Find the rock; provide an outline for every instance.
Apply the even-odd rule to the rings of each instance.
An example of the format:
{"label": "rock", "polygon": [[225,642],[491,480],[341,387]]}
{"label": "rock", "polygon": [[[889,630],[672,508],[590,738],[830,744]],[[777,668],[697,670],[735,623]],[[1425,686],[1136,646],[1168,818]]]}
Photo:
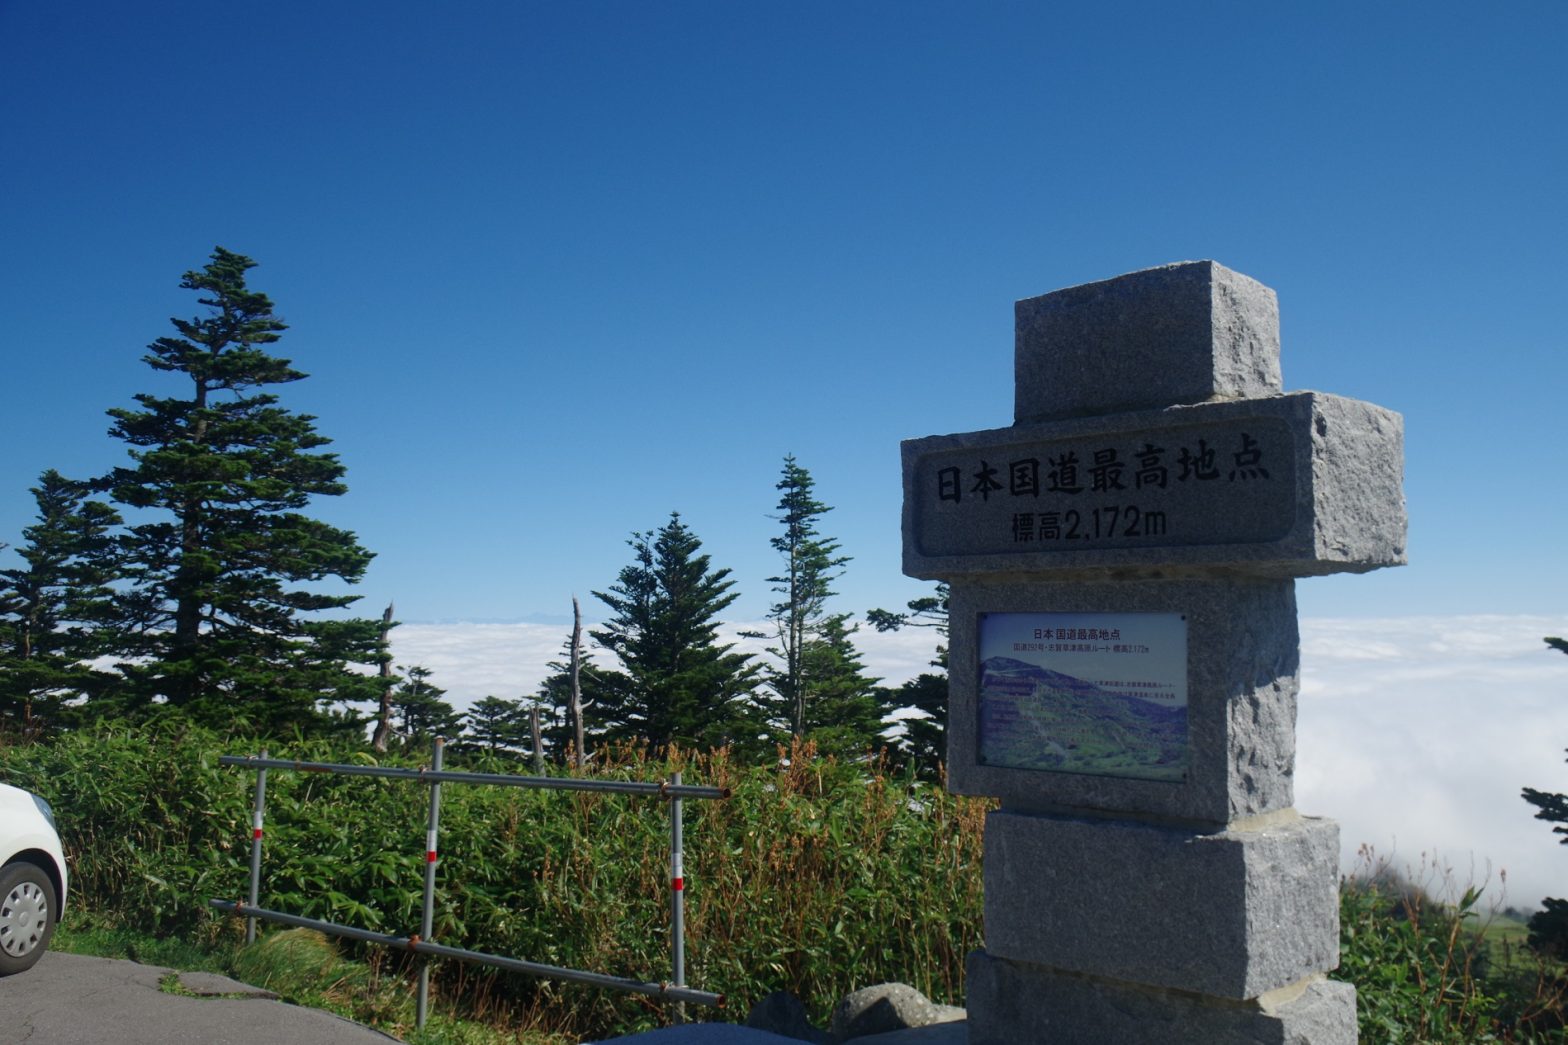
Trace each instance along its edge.
{"label": "rock", "polygon": [[801,1001],[787,991],[774,991],[753,1006],[745,1023],[746,1027],[765,1031],[785,1037],[814,1043],[814,1045],[826,1045],[829,1039],[826,1033],[809,1022],[805,1008]]}
{"label": "rock", "polygon": [[834,1008],[829,1029],[829,1041],[839,1043],[862,1037],[964,1019],[965,1009],[936,1004],[910,986],[900,983],[888,983],[861,989],[843,998]]}

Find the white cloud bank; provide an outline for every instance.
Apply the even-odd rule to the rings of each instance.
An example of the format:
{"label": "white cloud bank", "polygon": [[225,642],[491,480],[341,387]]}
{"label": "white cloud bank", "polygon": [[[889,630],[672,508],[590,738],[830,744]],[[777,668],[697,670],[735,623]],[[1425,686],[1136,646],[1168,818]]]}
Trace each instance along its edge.
{"label": "white cloud bank", "polygon": [[[548,663],[565,661],[564,647],[570,633],[570,625],[521,623],[460,623],[400,624],[391,634],[396,665],[422,665],[432,672],[432,682],[447,690],[447,699],[462,710],[486,694],[510,699],[534,693],[550,672]],[[927,670],[935,651],[936,636],[930,629],[915,628],[885,635],[863,626],[853,638],[869,673],[894,686]],[[761,654],[770,643],[766,640],[739,638],[741,631],[771,633],[771,625],[765,622],[723,624],[720,633],[740,651]],[[594,625],[585,625],[584,646],[600,663],[609,663],[609,655],[597,650],[587,633]]]}
{"label": "white cloud bank", "polygon": [[[1507,902],[1532,907],[1545,895],[1568,895],[1568,852],[1518,796],[1522,786],[1568,793],[1568,658],[1544,647],[1542,636],[1568,634],[1568,618],[1536,616],[1469,616],[1362,620],[1308,619],[1302,622],[1302,689],[1298,716],[1297,807],[1340,821],[1344,868],[1352,868],[1357,847],[1368,843],[1400,864],[1419,864],[1424,856],[1453,865],[1461,884],[1491,875],[1487,898],[1499,897],[1499,871],[1506,870]],[[403,624],[393,634],[397,664],[424,664],[460,709],[487,694],[512,698],[533,692],[560,654],[568,629],[559,624]],[[881,635],[864,627],[855,637],[869,671],[894,685],[927,669],[935,638],[927,629]],[[739,639],[739,648],[759,652],[766,642]],[[742,628],[762,625],[733,625],[724,629],[732,636]]]}
{"label": "white cloud bank", "polygon": [[1469,616],[1302,621],[1302,689],[1298,714],[1297,805],[1303,812],[1333,817],[1341,823],[1342,865],[1348,868],[1359,844],[1368,843],[1400,864],[1419,864],[1424,854],[1454,867],[1460,885],[1492,875],[1485,897],[1499,897],[1499,872],[1506,871],[1506,902],[1529,908],[1546,895],[1568,896],[1568,851],[1519,796],[1522,787],[1568,792],[1568,658],[1544,646],[1543,636],[1568,633],[1568,618],[1534,616]]}

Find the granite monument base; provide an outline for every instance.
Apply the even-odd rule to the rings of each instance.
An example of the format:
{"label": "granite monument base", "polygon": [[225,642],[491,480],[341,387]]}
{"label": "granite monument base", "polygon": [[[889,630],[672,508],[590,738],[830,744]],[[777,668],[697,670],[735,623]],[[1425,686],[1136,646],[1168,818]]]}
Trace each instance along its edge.
{"label": "granite monument base", "polygon": [[991,955],[1061,970],[1241,1001],[1296,983],[1338,964],[1338,827],[1334,821],[1283,812],[1254,827],[1205,833],[1126,820],[1070,818],[1014,814],[1004,811],[988,814],[985,841],[985,941]]}
{"label": "granite monument base", "polygon": [[1054,970],[1043,966],[997,958],[984,951],[974,951],[967,962],[968,1045],[1105,1045],[1131,1042],[1140,1045],[1356,1045],[1355,987],[1316,976],[1249,1001],[1237,1002]]}

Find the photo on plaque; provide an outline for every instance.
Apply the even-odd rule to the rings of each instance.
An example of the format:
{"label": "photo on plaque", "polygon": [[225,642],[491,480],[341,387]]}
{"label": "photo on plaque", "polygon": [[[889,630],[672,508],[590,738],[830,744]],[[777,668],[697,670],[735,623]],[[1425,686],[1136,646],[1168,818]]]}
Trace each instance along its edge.
{"label": "photo on plaque", "polygon": [[990,766],[1178,782],[1184,780],[1188,761],[1187,698],[1187,622],[1184,615],[1171,613],[988,613],[979,615],[979,763]]}

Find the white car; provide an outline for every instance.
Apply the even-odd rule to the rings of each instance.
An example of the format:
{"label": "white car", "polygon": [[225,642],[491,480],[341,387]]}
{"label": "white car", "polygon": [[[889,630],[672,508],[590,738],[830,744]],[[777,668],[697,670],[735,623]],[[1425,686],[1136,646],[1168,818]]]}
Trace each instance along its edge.
{"label": "white car", "polygon": [[35,794],[0,783],[0,977],[29,969],[43,954],[64,908],[67,888],[66,866],[50,805]]}

